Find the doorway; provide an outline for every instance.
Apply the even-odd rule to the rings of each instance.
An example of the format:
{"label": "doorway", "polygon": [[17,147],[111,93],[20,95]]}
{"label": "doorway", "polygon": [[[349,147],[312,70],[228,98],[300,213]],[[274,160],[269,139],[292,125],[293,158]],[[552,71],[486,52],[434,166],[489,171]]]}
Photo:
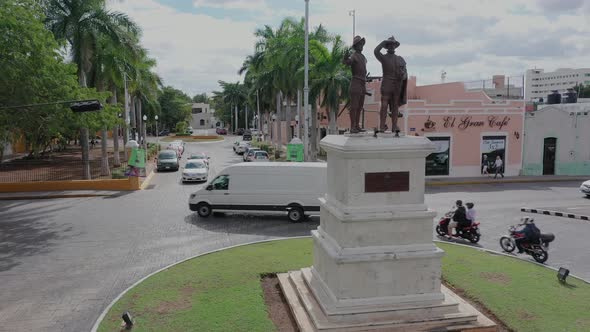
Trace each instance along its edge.
{"label": "doorway", "polygon": [[556,146],[557,138],[550,137],[544,139],[543,160],[543,175],[554,175],[555,173]]}

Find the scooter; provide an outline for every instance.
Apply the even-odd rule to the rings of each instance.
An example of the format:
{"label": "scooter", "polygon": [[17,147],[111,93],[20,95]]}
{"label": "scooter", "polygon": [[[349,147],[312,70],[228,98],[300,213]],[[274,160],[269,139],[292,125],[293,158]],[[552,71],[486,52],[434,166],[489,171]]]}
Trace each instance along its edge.
{"label": "scooter", "polygon": [[[546,234],[540,234],[538,242],[522,243],[521,246],[526,254],[531,255],[536,262],[541,263],[547,262],[548,257],[549,243],[555,240],[555,236],[551,232]],[[502,236],[500,239],[500,245],[505,252],[512,253],[516,248],[516,240],[524,238],[525,235],[517,231],[517,226],[521,226],[521,224],[514,226],[510,226],[509,231],[509,235]]]}
{"label": "scooter", "polygon": [[[468,240],[472,243],[478,243],[481,236],[479,228],[480,222],[472,222],[470,226],[464,227],[457,227],[456,230],[457,234],[452,236],[463,238]],[[447,235],[448,226],[454,214],[454,211],[449,211],[442,217],[436,227],[436,231],[438,235],[443,236]]]}

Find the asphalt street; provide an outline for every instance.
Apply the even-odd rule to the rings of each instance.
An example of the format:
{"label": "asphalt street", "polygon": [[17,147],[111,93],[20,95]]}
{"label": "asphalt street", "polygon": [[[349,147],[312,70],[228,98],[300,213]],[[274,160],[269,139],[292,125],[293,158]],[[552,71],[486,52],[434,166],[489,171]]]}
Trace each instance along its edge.
{"label": "asphalt street", "polygon": [[[156,173],[148,190],[118,195],[119,197],[62,199],[34,201],[0,201],[0,331],[88,331],[104,308],[121,292],[135,282],[150,273],[175,262],[209,251],[238,244],[261,240],[306,235],[320,224],[317,218],[301,224],[292,224],[283,216],[262,216],[226,215],[202,219],[188,210],[188,195],[204,185],[198,184],[183,185],[180,180],[180,172]],[[520,207],[590,207],[590,202],[578,192],[578,183],[564,182],[536,184],[504,184],[437,187],[428,189],[426,200],[430,207],[441,214],[448,210],[456,199],[475,202],[483,234],[481,246],[499,251],[498,238],[524,214],[519,211]],[[534,215],[542,232],[553,232],[558,236],[551,249],[548,264],[552,266],[567,266],[575,274],[590,280],[590,258],[586,255],[588,248],[586,239],[590,237],[590,222],[580,220]],[[207,152],[211,157],[211,178],[225,166],[241,161],[241,156],[234,155],[231,146],[235,138],[229,136],[225,142],[187,144],[187,152]]]}

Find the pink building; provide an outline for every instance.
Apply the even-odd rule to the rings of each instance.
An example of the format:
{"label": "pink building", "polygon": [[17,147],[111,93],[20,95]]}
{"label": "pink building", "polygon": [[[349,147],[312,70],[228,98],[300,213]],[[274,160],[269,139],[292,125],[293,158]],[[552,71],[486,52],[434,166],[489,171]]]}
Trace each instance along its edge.
{"label": "pink building", "polygon": [[[427,158],[427,176],[481,176],[485,163],[489,172],[493,172],[492,165],[498,155],[503,161],[506,175],[519,175],[522,163],[523,137],[525,103],[521,100],[494,101],[482,91],[466,91],[463,83],[447,83],[423,86],[416,86],[416,77],[411,77],[408,83],[408,104],[401,109],[404,115],[399,124],[407,135],[426,136],[435,143],[436,151]],[[379,127],[378,116],[380,105],[380,79],[375,79],[366,86],[372,95],[367,97],[365,103],[365,128]],[[345,110],[337,120],[340,131],[348,127],[348,114]],[[328,127],[327,119],[324,118],[321,123],[322,127]]]}

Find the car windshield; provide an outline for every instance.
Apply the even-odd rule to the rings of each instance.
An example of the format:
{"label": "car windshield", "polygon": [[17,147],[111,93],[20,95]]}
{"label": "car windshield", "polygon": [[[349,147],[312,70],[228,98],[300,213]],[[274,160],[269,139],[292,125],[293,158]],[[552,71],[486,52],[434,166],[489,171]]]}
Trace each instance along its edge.
{"label": "car windshield", "polygon": [[203,163],[199,162],[189,162],[191,163],[187,163],[185,167],[187,169],[199,169],[206,168],[206,167]]}
{"label": "car windshield", "polygon": [[177,157],[176,153],[172,151],[164,151],[166,152],[161,152],[159,155],[159,159],[172,159]]}
{"label": "car windshield", "polygon": [[203,155],[191,155],[189,159],[205,159],[205,156]]}
{"label": "car windshield", "polygon": [[268,159],[268,154],[265,152],[261,153],[256,153],[255,157],[257,158],[255,159]]}

